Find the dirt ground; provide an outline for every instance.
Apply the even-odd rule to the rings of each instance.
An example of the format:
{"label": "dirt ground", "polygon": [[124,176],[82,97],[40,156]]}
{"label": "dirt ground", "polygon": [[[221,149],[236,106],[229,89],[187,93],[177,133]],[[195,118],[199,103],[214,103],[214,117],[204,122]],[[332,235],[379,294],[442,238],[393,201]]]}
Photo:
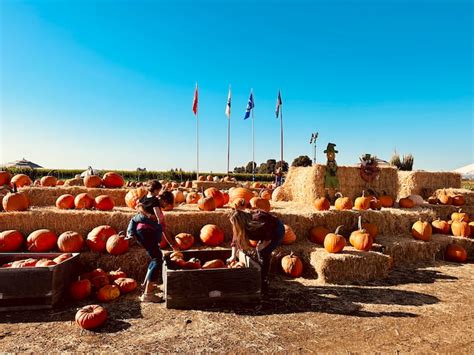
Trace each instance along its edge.
{"label": "dirt ground", "polygon": [[290,280],[278,277],[272,283],[268,297],[257,307],[198,311],[167,310],[163,304],[139,304],[137,294],[121,297],[118,301],[106,305],[110,315],[107,324],[97,332],[83,331],[72,321],[78,304],[66,306],[50,311],[0,313],[0,352],[82,351],[159,352],[236,352],[240,353],[273,352],[336,352],[340,353],[355,352],[431,352],[472,353],[474,348],[474,264],[461,265],[438,263],[430,267],[393,271],[389,279],[368,284],[344,286],[322,285],[313,280],[302,279]]}

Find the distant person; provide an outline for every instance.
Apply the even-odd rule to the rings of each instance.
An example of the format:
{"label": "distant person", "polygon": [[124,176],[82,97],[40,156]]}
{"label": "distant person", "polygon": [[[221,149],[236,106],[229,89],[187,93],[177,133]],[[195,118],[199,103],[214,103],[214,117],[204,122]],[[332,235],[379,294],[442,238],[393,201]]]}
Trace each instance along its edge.
{"label": "distant person", "polygon": [[260,210],[256,210],[248,212],[241,210],[236,210],[231,213],[230,218],[233,234],[232,245],[232,255],[227,261],[229,264],[237,259],[239,249],[243,251],[250,249],[249,240],[253,240],[258,242],[256,249],[258,258],[261,265],[262,291],[266,292],[269,283],[268,276],[270,266],[271,254],[277,247],[281,245],[285,234],[284,224],[281,220],[269,213]]}
{"label": "distant person", "polygon": [[161,194],[162,186],[159,181],[154,180],[149,183],[148,192],[145,196],[140,199],[136,209],[139,212],[130,220],[127,231],[128,238],[136,238],[138,242],[147,252],[151,259],[145,279],[145,289],[139,300],[143,302],[162,302],[163,298],[154,294],[154,288],[160,275],[162,263],[162,252],[160,246],[161,239],[163,236],[171,247],[176,251],[178,248],[175,242],[166,236],[165,229],[165,217],[162,211],[163,208],[174,203],[174,197],[171,192],[166,191]]}
{"label": "distant person", "polygon": [[281,167],[278,167],[274,175],[275,175],[275,184],[277,187],[282,185],[283,176],[283,172]]}

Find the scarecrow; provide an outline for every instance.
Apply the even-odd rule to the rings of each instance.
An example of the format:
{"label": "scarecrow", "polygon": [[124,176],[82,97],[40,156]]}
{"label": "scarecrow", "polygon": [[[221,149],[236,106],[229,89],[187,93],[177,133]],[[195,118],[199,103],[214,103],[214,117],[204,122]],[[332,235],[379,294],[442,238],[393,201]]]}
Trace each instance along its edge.
{"label": "scarecrow", "polygon": [[327,156],[327,160],[326,167],[324,184],[326,191],[327,196],[333,201],[335,196],[336,191],[339,187],[339,182],[337,176],[337,171],[338,167],[335,159],[335,155],[339,152],[335,149],[336,144],[332,143],[328,143],[326,150],[323,151]]}
{"label": "scarecrow", "polygon": [[371,183],[379,177],[380,169],[378,166],[379,158],[378,160],[376,156],[371,156],[371,154],[366,154],[360,157],[360,175],[363,180],[369,183]]}

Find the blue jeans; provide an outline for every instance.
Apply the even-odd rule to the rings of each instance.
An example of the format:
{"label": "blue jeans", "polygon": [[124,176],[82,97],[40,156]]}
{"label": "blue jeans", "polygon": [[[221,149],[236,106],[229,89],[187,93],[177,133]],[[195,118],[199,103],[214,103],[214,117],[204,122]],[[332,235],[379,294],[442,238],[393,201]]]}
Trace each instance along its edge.
{"label": "blue jeans", "polygon": [[141,223],[147,224],[154,227],[155,228],[162,228],[160,224],[157,220],[151,219],[140,213],[137,213],[130,221],[127,230],[127,235],[130,236],[136,236],[137,234],[137,226],[140,222]]}
{"label": "blue jeans", "polygon": [[266,247],[259,251],[257,253],[261,263],[261,270],[262,282],[265,282],[268,276],[270,266],[271,254],[277,247],[281,245],[284,238],[285,232],[284,224],[279,219],[278,221],[276,232],[277,238],[273,239]]}

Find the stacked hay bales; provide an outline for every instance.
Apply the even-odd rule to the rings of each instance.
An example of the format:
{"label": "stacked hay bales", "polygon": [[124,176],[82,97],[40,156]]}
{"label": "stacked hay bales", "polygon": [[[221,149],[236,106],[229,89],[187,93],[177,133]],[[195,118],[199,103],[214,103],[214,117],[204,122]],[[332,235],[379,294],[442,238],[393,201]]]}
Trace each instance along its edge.
{"label": "stacked hay bales", "polygon": [[239,185],[235,182],[231,182],[233,181],[228,182],[220,181],[221,182],[207,181],[198,181],[196,180],[192,182],[192,185],[194,189],[202,190],[206,190],[207,188],[214,187],[221,190],[227,190],[233,187],[237,187]]}
{"label": "stacked hay bales", "polygon": [[443,193],[447,193],[447,194],[452,196],[455,195],[463,195],[465,200],[465,205],[468,206],[474,206],[474,191],[468,190],[469,189],[457,188],[442,188],[444,189],[439,189],[434,192],[435,196],[438,197]]}
{"label": "stacked hay bales", "polygon": [[459,173],[443,172],[408,171],[398,171],[398,180],[399,184],[398,197],[405,197],[412,194],[420,195],[425,199],[432,195],[436,190],[446,188],[461,188],[461,176]]}

